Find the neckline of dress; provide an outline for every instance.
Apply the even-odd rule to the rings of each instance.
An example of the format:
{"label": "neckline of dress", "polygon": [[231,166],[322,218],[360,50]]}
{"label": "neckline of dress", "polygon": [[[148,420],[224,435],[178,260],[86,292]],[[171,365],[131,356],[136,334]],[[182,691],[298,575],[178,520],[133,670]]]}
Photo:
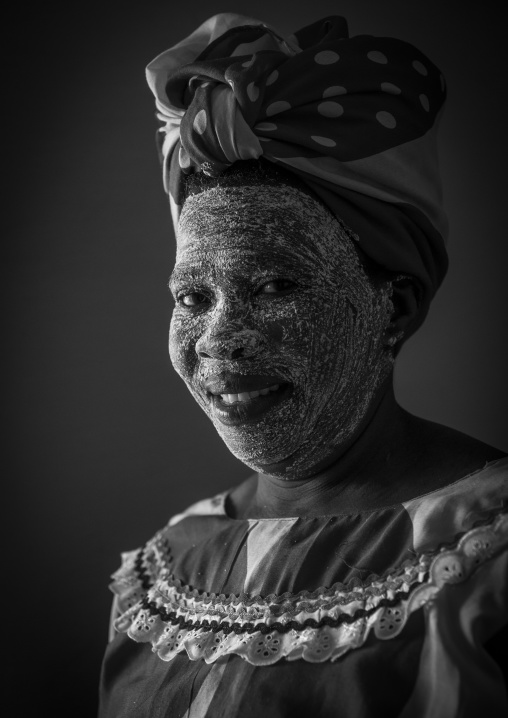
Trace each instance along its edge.
{"label": "neckline of dress", "polygon": [[339,517],[344,518],[352,516],[367,515],[383,511],[387,511],[399,508],[404,505],[421,500],[448,490],[457,485],[490,470],[500,465],[502,469],[504,464],[508,465],[508,455],[488,462],[482,467],[452,482],[441,487],[414,497],[402,502],[381,506],[375,508],[343,513],[326,514],[309,517],[301,516],[282,517],[236,518],[232,517],[227,513],[226,504],[229,494],[235,489],[229,489],[219,494],[216,498],[220,500],[219,508],[222,515],[230,521],[239,521],[262,522],[308,520],[330,519]]}

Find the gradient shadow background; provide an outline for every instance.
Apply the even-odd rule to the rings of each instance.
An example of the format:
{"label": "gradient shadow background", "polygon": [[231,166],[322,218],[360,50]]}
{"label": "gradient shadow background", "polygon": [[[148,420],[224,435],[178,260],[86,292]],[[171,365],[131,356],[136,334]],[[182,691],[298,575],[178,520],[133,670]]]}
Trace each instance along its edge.
{"label": "gradient shadow background", "polygon": [[15,96],[5,115],[12,124],[3,141],[13,163],[6,175],[17,194],[8,204],[3,279],[6,294],[6,440],[8,498],[4,506],[8,554],[15,561],[7,571],[9,594],[4,650],[13,673],[14,715],[93,716],[96,710],[96,684],[106,639],[110,599],[107,584],[122,551],[135,548],[190,502],[224,489],[248,476],[251,471],[231,456],[170,366],[166,346],[172,300],[166,287],[174,252],[169,210],[162,188],[154,141],[155,127],[153,98],[144,80],[144,66],[157,54],[186,35],[211,14],[229,10],[265,19],[285,34],[329,14],[345,14],[352,34],[392,35],[414,43],[438,65],[448,79],[449,97],[441,132],[442,173],[450,222],[450,271],[424,326],[402,351],[396,372],[397,394],[402,405],[417,414],[449,425],[508,451],[508,429],[506,423],[508,349],[506,339],[507,280],[505,171],[507,166],[506,36],[492,0],[475,5],[443,0],[314,0],[310,3],[197,0],[191,3],[113,1],[30,8],[8,28],[16,45],[5,74],[14,79]]}

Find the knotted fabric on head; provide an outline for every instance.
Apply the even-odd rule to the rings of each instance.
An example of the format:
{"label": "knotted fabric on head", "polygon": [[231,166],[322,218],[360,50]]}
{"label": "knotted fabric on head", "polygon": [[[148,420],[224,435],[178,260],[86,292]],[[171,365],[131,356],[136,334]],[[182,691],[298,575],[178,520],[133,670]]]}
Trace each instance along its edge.
{"label": "knotted fabric on head", "polygon": [[170,197],[175,227],[180,214],[184,174],[197,171],[216,176],[236,161],[262,157],[295,173],[315,192],[329,209],[356,234],[360,246],[369,257],[387,269],[418,277],[423,288],[424,312],[447,270],[445,243],[447,223],[443,212],[437,154],[436,130],[445,95],[444,78],[434,64],[415,47],[398,39],[363,35],[350,38],[344,17],[328,17],[304,28],[286,39],[262,22],[231,13],[215,15],[184,40],[157,57],[147,67],[147,80],[156,98],[157,116],[164,123],[159,135],[163,167],[164,186]]}

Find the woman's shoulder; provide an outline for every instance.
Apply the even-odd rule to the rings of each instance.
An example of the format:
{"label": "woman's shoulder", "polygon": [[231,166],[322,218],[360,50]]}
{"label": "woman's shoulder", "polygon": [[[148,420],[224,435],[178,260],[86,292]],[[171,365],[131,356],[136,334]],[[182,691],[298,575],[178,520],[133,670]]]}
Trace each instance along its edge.
{"label": "woman's shoulder", "polygon": [[434,476],[438,482],[442,481],[443,485],[447,485],[483,468],[486,464],[498,461],[508,456],[506,452],[453,428],[411,415],[410,430],[413,436],[412,445],[418,447],[418,462],[422,470],[427,472],[428,476]]}
{"label": "woman's shoulder", "polygon": [[413,459],[419,489],[402,498],[401,503],[411,520],[414,545],[414,549],[418,552],[434,549],[438,543],[452,543],[463,533],[482,523],[489,523],[497,513],[505,511],[508,504],[508,455],[503,451],[459,431],[437,423],[413,417],[412,430],[419,453]]}

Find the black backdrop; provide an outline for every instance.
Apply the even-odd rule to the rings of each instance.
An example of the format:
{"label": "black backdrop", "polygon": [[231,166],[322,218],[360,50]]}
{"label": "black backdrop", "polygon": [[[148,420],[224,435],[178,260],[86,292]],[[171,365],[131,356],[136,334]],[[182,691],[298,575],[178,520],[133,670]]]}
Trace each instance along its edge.
{"label": "black backdrop", "polygon": [[12,44],[3,70],[4,87],[11,83],[14,95],[3,115],[11,123],[3,138],[3,149],[13,161],[3,174],[15,196],[6,205],[3,249],[4,333],[6,436],[4,486],[5,557],[6,599],[3,648],[16,677],[9,684],[16,696],[12,715],[95,716],[97,675],[106,638],[109,607],[108,576],[119,564],[119,551],[136,547],[186,504],[228,487],[250,473],[229,453],[170,366],[165,345],[172,302],[165,286],[173,259],[173,239],[154,146],[155,123],[152,97],[144,81],[144,65],[213,13],[229,10],[259,17],[287,33],[328,14],[346,15],[352,34],[392,35],[414,43],[432,58],[448,78],[449,98],[441,133],[442,169],[451,228],[450,243],[451,270],[424,326],[402,351],[396,374],[397,395],[404,407],[508,450],[506,418],[508,349],[506,339],[506,207],[507,127],[505,29],[492,0],[473,5],[455,0],[314,0],[310,3],[266,0],[225,4],[210,0],[181,4],[153,0],[112,2],[23,7],[16,25],[12,19],[5,32]]}

